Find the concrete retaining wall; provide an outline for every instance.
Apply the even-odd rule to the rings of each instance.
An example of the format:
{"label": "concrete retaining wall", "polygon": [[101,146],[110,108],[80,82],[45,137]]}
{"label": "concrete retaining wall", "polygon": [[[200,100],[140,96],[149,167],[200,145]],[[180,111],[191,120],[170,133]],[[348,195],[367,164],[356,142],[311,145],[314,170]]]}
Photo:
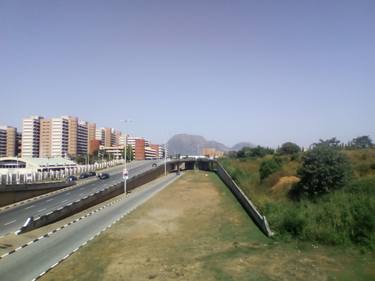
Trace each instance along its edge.
{"label": "concrete retaining wall", "polygon": [[21,201],[57,190],[60,189],[71,186],[75,184],[74,182],[55,182],[51,183],[47,183],[28,185],[28,184],[9,186],[0,186],[0,207],[15,203]]}
{"label": "concrete retaining wall", "polygon": [[242,206],[248,214],[253,220],[263,233],[269,237],[273,235],[273,233],[270,228],[266,217],[262,215],[251,201],[245,194],[242,190],[235,182],[228,173],[221,165],[221,164],[214,160],[216,168],[216,173],[220,178],[227,186],[231,191]]}

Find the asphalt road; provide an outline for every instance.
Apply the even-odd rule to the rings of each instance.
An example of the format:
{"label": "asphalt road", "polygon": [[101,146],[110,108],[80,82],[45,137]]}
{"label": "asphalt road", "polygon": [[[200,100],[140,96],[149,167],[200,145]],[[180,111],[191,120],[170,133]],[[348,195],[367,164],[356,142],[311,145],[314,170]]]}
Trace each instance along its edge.
{"label": "asphalt road", "polygon": [[[0,212],[0,236],[2,236],[19,229],[25,222],[27,218],[31,216],[36,217],[43,215],[77,200],[109,186],[122,181],[122,166],[119,166],[118,168],[110,172],[111,175],[109,179],[103,180],[96,180],[69,190],[46,197]],[[162,164],[162,160],[158,160],[154,161],[136,161],[128,163],[127,167],[129,172],[129,177],[132,177],[153,168],[152,167],[152,163],[158,162],[158,165]]]}
{"label": "asphalt road", "polygon": [[14,281],[31,280],[35,278],[78,248],[108,226],[127,213],[143,203],[164,188],[178,177],[174,173],[165,177],[160,178],[131,193],[129,197],[125,199],[77,222],[57,232],[46,238],[40,240],[0,260],[0,280]]}

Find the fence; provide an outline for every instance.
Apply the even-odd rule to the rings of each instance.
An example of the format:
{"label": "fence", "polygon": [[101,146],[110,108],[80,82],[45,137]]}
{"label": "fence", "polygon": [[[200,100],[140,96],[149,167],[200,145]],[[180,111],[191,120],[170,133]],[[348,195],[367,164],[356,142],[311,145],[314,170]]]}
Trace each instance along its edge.
{"label": "fence", "polygon": [[95,171],[115,166],[123,163],[123,160],[113,160],[109,161],[87,165],[78,165],[75,167],[70,168],[66,168],[56,171],[53,170],[41,172],[23,173],[12,173],[4,174],[0,175],[0,185],[5,185],[28,184],[65,180],[69,176],[77,176],[82,173]]}

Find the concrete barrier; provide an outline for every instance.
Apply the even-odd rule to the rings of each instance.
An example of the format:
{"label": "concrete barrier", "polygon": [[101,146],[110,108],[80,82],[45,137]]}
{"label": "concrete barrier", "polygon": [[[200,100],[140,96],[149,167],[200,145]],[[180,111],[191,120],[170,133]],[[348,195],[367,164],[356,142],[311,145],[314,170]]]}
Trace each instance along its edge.
{"label": "concrete barrier", "polygon": [[34,219],[33,217],[28,218],[24,225],[15,233],[17,234],[21,234],[52,223],[65,218],[82,211],[93,206],[101,203],[105,201],[123,193],[123,191],[118,185],[114,185],[102,190],[97,192],[89,196],[68,204],[68,205],[55,210],[54,211],[41,216]]}
{"label": "concrete barrier", "polygon": [[[73,215],[84,210],[101,203],[112,198],[121,194],[124,192],[123,186],[123,182],[120,182],[105,189],[97,192],[89,196],[76,201],[54,211],[40,217],[33,219],[35,218],[30,217],[26,222],[15,234],[21,234],[35,229],[49,224]],[[127,182],[127,191],[132,190],[157,178],[164,174],[164,166],[159,166],[131,178]],[[168,172],[172,169],[172,165],[167,165],[167,170]]]}
{"label": "concrete barrier", "polygon": [[270,228],[266,217],[262,215],[251,201],[245,194],[242,190],[235,182],[228,173],[222,166],[221,164],[214,160],[216,167],[215,171],[219,177],[226,185],[230,190],[244,209],[263,233],[269,237],[272,237],[273,233]]}
{"label": "concrete barrier", "polygon": [[71,186],[75,184],[75,182],[62,182],[57,182],[34,184],[31,185],[27,184],[7,186],[0,186],[0,207],[1,207],[21,201],[34,197],[51,192],[64,188]]}

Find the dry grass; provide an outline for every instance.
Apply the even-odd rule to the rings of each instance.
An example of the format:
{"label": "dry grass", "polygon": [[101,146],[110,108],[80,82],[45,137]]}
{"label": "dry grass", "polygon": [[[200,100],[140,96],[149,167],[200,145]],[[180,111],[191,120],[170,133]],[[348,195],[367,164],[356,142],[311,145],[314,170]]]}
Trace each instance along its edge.
{"label": "dry grass", "polygon": [[[213,173],[190,172],[146,203],[43,277],[42,280],[108,280],[112,281],[129,280],[276,280],[323,280],[359,280],[367,280],[363,276],[375,277],[367,268],[375,268],[374,260],[368,261],[365,257],[355,258],[341,253],[335,254],[328,249],[315,248],[305,244],[278,244],[264,237],[247,216],[226,188]],[[353,268],[353,264],[358,264],[358,275]],[[343,272],[349,279],[341,278]]]}

